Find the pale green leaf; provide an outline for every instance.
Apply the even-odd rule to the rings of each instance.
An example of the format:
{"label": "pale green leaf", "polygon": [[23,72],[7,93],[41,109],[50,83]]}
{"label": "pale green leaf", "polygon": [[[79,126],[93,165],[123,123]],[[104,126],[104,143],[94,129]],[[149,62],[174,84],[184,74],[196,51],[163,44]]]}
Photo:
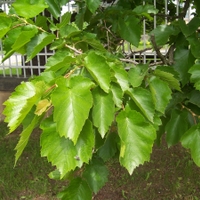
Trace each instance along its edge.
{"label": "pale green leaf", "polygon": [[191,153],[191,155],[195,163],[199,166],[200,166],[200,124],[198,124],[194,126],[189,129],[181,138],[181,142],[182,146],[188,149],[190,149]]}
{"label": "pale green leaf", "polygon": [[152,122],[153,122],[153,120],[155,112],[155,108],[151,94],[147,89],[142,88],[138,87],[139,88],[129,89],[130,90],[126,93],[130,95],[130,96],[141,111],[147,118],[149,120]]}
{"label": "pale green leaf", "polygon": [[120,63],[109,63],[109,65],[113,71],[114,72],[114,76],[116,79],[116,81],[120,86],[123,91],[124,92],[129,89],[128,74],[126,70],[124,69],[122,64]]}
{"label": "pale green leaf", "polygon": [[31,134],[33,130],[36,126],[38,124],[39,120],[42,117],[34,116],[35,117],[31,120],[29,125],[23,129],[22,133],[20,135],[20,139],[15,148],[16,152],[15,157],[15,166],[17,162],[28,142]]}
{"label": "pale green leaf", "polygon": [[189,72],[191,75],[190,79],[192,83],[194,83],[195,88],[198,90],[200,90],[200,64],[196,64],[194,65],[190,68]]}
{"label": "pale green leaf", "polygon": [[129,76],[129,80],[131,84],[133,87],[137,87],[141,85],[148,70],[148,65],[146,64],[140,64],[138,65],[137,65],[129,70],[128,74]]}
{"label": "pale green leaf", "polygon": [[111,75],[109,66],[106,61],[106,60],[103,56],[99,55],[93,51],[92,51],[88,53],[88,54],[85,58],[85,64],[87,69],[92,76],[102,89],[107,93],[109,92],[110,86],[110,79]]}
{"label": "pale green leaf", "polygon": [[95,13],[95,12],[99,6],[100,6],[101,2],[100,0],[85,0],[87,6],[89,10],[93,13]]}
{"label": "pale green leaf", "polygon": [[45,1],[46,0],[17,0],[11,5],[13,6],[15,10],[18,15],[23,17],[26,18],[32,18],[39,14],[40,13],[46,8],[48,7],[48,6]]}
{"label": "pale green leaf", "polygon": [[114,119],[115,108],[113,99],[111,93],[106,93],[102,90],[99,88],[97,88],[92,91],[93,94],[94,104],[92,111],[92,116],[94,125],[98,128],[98,130],[102,137],[103,138],[111,125]]}
{"label": "pale green leaf", "polygon": [[156,138],[156,132],[153,126],[149,123],[147,123],[143,116],[139,113],[135,111],[121,111],[117,117],[117,123],[119,136],[121,141],[120,152],[120,161],[121,165],[125,167],[128,171],[131,175],[132,174],[134,169],[141,164],[142,164],[146,161],[149,161],[154,141]]}
{"label": "pale green leaf", "polygon": [[171,146],[179,142],[182,135],[186,132],[188,128],[188,124],[187,120],[188,112],[185,110],[179,111],[174,109],[172,112],[170,120],[166,125],[165,130],[167,134],[166,133],[166,138],[168,146]]}
{"label": "pale green leaf", "polygon": [[166,108],[168,104],[170,99],[171,99],[171,94],[172,92],[167,83],[159,79],[158,77],[152,76],[149,81],[150,90],[153,98],[153,100],[155,107],[156,110],[164,114]]}
{"label": "pale green leaf", "polygon": [[96,159],[92,159],[88,166],[87,164],[83,173],[83,177],[87,182],[90,187],[95,194],[103,187],[108,180],[108,170],[105,165],[103,161],[97,158]]}
{"label": "pale green leaf", "polygon": [[18,52],[22,54],[26,53],[25,52],[25,47],[24,47],[27,43],[31,41],[31,40],[35,35],[38,31],[36,27],[32,25],[28,25],[28,26],[22,28],[20,33],[19,33],[15,39],[14,43],[12,44],[11,49],[9,52],[7,52],[3,59],[3,61],[10,57],[13,53]]}
{"label": "pale green leaf", "polygon": [[[91,86],[91,82],[87,79],[82,77],[76,77],[76,79],[75,83],[71,86],[67,79],[63,78],[58,79],[56,83],[57,87],[53,92],[52,97],[52,103],[54,106],[54,119],[56,123],[57,121],[57,131],[59,132],[60,136],[63,136],[70,139],[76,144],[78,137],[89,114],[90,108],[91,108],[93,103],[92,96],[90,90]],[[74,78],[71,78],[70,81],[72,80],[72,82]]]}
{"label": "pale green leaf", "polygon": [[0,38],[2,38],[10,29],[12,22],[11,18],[10,18],[4,14],[0,13]]}
{"label": "pale green leaf", "polygon": [[64,68],[66,70],[71,66],[69,65],[75,61],[75,59],[71,53],[66,49],[64,49],[56,51],[54,55],[48,58],[46,65],[47,69],[47,70],[52,71],[57,71],[62,68]]}
{"label": "pale green leaf", "polygon": [[111,86],[111,90],[113,98],[113,102],[114,101],[116,106],[119,108],[123,107],[122,106],[123,92],[121,88],[118,84],[114,83],[112,83]]}
{"label": "pale green leaf", "polygon": [[66,189],[58,194],[58,198],[62,199],[63,200],[91,200],[92,198],[92,192],[88,184],[85,180],[80,178],[81,177],[76,177],[78,178],[75,178],[71,181]]}
{"label": "pale green leaf", "polygon": [[124,19],[121,17],[118,22],[118,30],[121,37],[125,40],[129,42],[135,46],[138,47],[141,35],[141,27],[140,20],[134,16],[129,16],[131,15],[127,16]]}
{"label": "pale green leaf", "polygon": [[34,104],[36,104],[41,96],[44,89],[44,87],[42,83],[34,84],[30,82],[23,82],[18,86],[16,87],[15,92],[13,92],[9,98],[4,104],[6,107],[3,112],[3,113],[6,117],[4,122],[8,122],[8,125],[10,129],[10,132],[13,132],[22,122],[26,116],[32,108]]}
{"label": "pale green leaf", "polygon": [[69,38],[80,34],[81,32],[77,27],[71,24],[67,24],[67,25],[61,27],[60,30],[60,36],[63,38]]}
{"label": "pale green leaf", "polygon": [[27,58],[26,62],[30,61],[31,59],[37,55],[37,53],[38,53],[46,46],[50,43],[51,43],[53,39],[55,39],[56,36],[54,34],[50,34],[45,32],[40,33],[42,34],[37,35],[33,38],[32,39],[27,45]]}
{"label": "pale green leaf", "polygon": [[181,91],[179,80],[175,78],[173,74],[163,71],[159,69],[157,69],[154,71],[154,75],[158,77],[162,80],[168,84],[171,89],[175,89],[179,91]]}
{"label": "pale green leaf", "polygon": [[60,137],[59,133],[55,130],[57,129],[56,124],[51,120],[53,119],[46,119],[41,125],[41,127],[43,131],[41,137],[41,154],[43,157],[46,156],[49,162],[56,166],[60,173],[62,178],[69,172],[77,167],[81,167],[82,166],[84,162],[88,164],[90,159],[91,159],[94,146],[94,133],[92,127],[92,125],[90,121],[86,121],[82,131],[81,132],[77,142],[76,145],[69,139],[64,137]]}

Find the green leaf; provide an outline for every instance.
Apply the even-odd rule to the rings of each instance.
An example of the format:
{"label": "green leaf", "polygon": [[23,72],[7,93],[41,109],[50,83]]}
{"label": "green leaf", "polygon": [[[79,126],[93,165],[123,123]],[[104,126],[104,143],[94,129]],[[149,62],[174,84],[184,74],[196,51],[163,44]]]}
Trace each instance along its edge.
{"label": "green leaf", "polygon": [[56,51],[54,55],[48,58],[46,65],[47,69],[47,70],[52,71],[57,71],[62,68],[64,68],[66,70],[69,68],[71,63],[75,62],[75,59],[71,53],[66,49],[64,49]]}
{"label": "green leaf", "polygon": [[89,164],[88,166],[87,164],[83,173],[83,177],[87,182],[90,187],[95,194],[101,189],[108,180],[108,170],[105,165],[103,161],[99,159],[96,158],[96,159],[93,158]]}
{"label": "green leaf", "polygon": [[192,35],[187,37],[188,42],[189,40],[190,48],[192,53],[195,58],[200,58],[200,41],[196,33],[195,33]]}
{"label": "green leaf", "polygon": [[129,42],[135,46],[138,47],[141,35],[141,27],[140,20],[134,16],[127,16],[124,18],[121,17],[118,22],[118,30],[121,37],[125,40]]}
{"label": "green leaf", "polygon": [[114,77],[115,77],[117,82],[120,86],[123,91],[124,92],[128,90],[129,89],[128,74],[126,70],[124,69],[122,64],[120,63],[109,63],[109,67],[110,66],[114,73]]}
{"label": "green leaf", "polygon": [[57,127],[56,128],[56,123],[53,122],[52,119],[45,119],[41,125],[41,127],[43,131],[41,137],[41,156],[46,156],[49,162],[56,166],[60,173],[62,178],[69,172],[77,167],[81,167],[82,166],[84,162],[88,164],[90,159],[91,159],[94,146],[94,134],[91,122],[88,120],[85,124],[81,132],[77,142],[76,145],[69,139],[64,137],[60,137],[59,133],[56,131]]}
{"label": "green leaf", "polygon": [[170,120],[166,125],[165,129],[167,134],[166,137],[167,142],[168,146],[171,146],[179,142],[182,135],[186,132],[188,128],[188,124],[187,120],[188,112],[185,110],[179,111],[174,109],[172,112]]}
{"label": "green leaf", "polygon": [[[112,158],[115,154],[117,152],[118,148],[117,146],[119,141],[119,137],[117,133],[115,132],[110,132],[107,136],[107,137],[104,143],[98,150],[98,154],[105,162]],[[117,128],[116,129],[117,131]]]}
{"label": "green leaf", "polygon": [[99,6],[100,6],[101,2],[100,0],[85,0],[87,6],[89,10],[93,13],[95,13],[95,12]]}
{"label": "green leaf", "polygon": [[58,29],[59,28],[66,26],[70,21],[71,17],[71,13],[69,12],[65,13],[63,16],[62,14],[61,21],[59,24],[57,24]]}
{"label": "green leaf", "polygon": [[154,141],[156,138],[156,132],[154,128],[151,124],[147,123],[143,116],[139,113],[135,111],[132,110],[132,111],[125,112],[127,111],[121,111],[117,117],[117,123],[119,136],[121,140],[120,155],[120,163],[127,169],[130,174],[132,174],[134,169],[141,164],[142,164],[146,161],[149,161]]}
{"label": "green leaf", "polygon": [[150,90],[153,98],[153,100],[155,107],[156,110],[164,114],[166,108],[168,104],[170,99],[171,99],[171,94],[172,92],[167,83],[159,79],[158,77],[152,76],[149,81]]}
{"label": "green leaf", "polygon": [[44,89],[44,87],[42,83],[38,83],[34,85],[33,83],[29,82],[23,82],[18,86],[16,87],[15,92],[13,92],[9,98],[4,104],[6,107],[3,112],[3,113],[6,117],[4,122],[8,122],[8,125],[10,129],[9,133],[13,132],[22,122],[31,109],[35,103],[37,103],[41,96]]}
{"label": "green leaf", "polygon": [[34,116],[30,122],[30,124],[24,129],[23,130],[21,134],[20,135],[20,139],[15,148],[16,152],[17,151],[15,155],[15,166],[17,162],[22,153],[26,146],[29,140],[31,134],[33,130],[36,126],[41,118],[42,117]]}
{"label": "green leaf", "polygon": [[173,74],[163,71],[159,69],[157,69],[154,71],[154,75],[158,77],[165,82],[168,83],[168,84],[171,89],[175,89],[179,91],[181,91],[180,85],[178,80],[175,78]]}
{"label": "green leaf", "polygon": [[146,64],[141,64],[137,65],[129,70],[128,74],[129,76],[129,80],[132,86],[134,87],[138,87],[142,84],[142,80],[143,81],[146,74],[148,70],[148,65]]}
{"label": "green leaf", "polygon": [[133,8],[133,12],[135,12],[135,13],[143,15],[143,14],[147,13],[151,14],[149,13],[156,14],[158,13],[158,11],[155,7],[155,6],[147,4],[138,6],[134,9]]}
{"label": "green leaf", "polygon": [[31,38],[33,38],[38,31],[36,27],[32,25],[27,25],[27,26],[22,28],[20,34],[15,38],[15,42],[12,44],[11,49],[8,53],[6,53],[5,57],[4,55],[3,61],[10,57],[14,52],[18,52],[22,54],[26,53],[25,52],[24,47],[29,41],[30,43]]}
{"label": "green leaf", "polygon": [[96,39],[96,35],[91,33],[84,33],[83,37],[80,39],[85,42],[95,49],[99,50],[100,51],[106,51],[104,47],[101,42]]}
{"label": "green leaf", "polygon": [[200,96],[200,91],[194,90],[193,89],[189,95],[188,93],[188,102],[189,102],[199,107],[200,109],[200,100],[199,102]]}
{"label": "green leaf", "polygon": [[154,111],[155,106],[154,106],[152,97],[150,92],[146,89],[141,88],[137,87],[139,88],[129,89],[130,90],[126,93],[130,95],[130,96],[141,111],[147,118],[149,120],[152,122],[154,122],[153,121],[155,110]]}
{"label": "green leaf", "polygon": [[181,30],[185,36],[186,37],[187,37],[191,35],[196,32],[196,31],[200,25],[200,18],[195,16],[196,17],[194,17],[189,21],[190,22],[186,24],[186,21],[184,20],[179,20],[179,23]]}
{"label": "green leaf", "polygon": [[174,58],[175,64],[173,66],[174,68],[179,74],[180,79],[183,85],[187,84],[189,80],[190,76],[188,72],[188,71],[190,68],[194,63],[195,59],[193,55],[192,55],[190,50],[187,49],[177,48],[175,52]]}
{"label": "green leaf", "polygon": [[26,18],[32,18],[39,14],[40,13],[46,8],[48,7],[48,6],[45,1],[46,0],[17,0],[11,5],[13,6],[15,10],[18,15],[23,17]]}
{"label": "green leaf", "polygon": [[0,13],[0,38],[2,38],[10,29],[12,22],[11,18],[10,18],[4,14]]}
{"label": "green leaf", "polygon": [[85,65],[87,69],[92,76],[102,89],[107,93],[109,92],[110,86],[110,79],[111,75],[110,71],[109,66],[106,61],[106,60],[103,56],[99,55],[93,51],[92,51],[88,53],[88,54],[85,58]]}
{"label": "green leaf", "polygon": [[113,102],[114,101],[116,106],[119,108],[123,107],[122,106],[123,92],[121,88],[118,84],[114,83],[112,83],[111,86],[111,90],[113,98]]}
{"label": "green leaf", "polygon": [[168,40],[171,35],[176,35],[180,32],[179,28],[175,26],[172,24],[168,25],[160,25],[152,31],[151,30],[150,35],[153,35],[155,39],[156,45],[158,46],[162,46],[166,44]]}
{"label": "green leaf", "polygon": [[192,83],[194,83],[195,88],[198,90],[200,90],[200,64],[196,63],[198,64],[193,65],[190,69],[189,72],[191,75],[190,79]]}
{"label": "green leaf", "polygon": [[78,178],[75,178],[71,181],[66,189],[58,194],[58,198],[59,198],[63,200],[79,200],[83,199],[88,200],[92,199],[92,192],[90,188],[85,180],[80,178],[81,177],[76,177]]}
{"label": "green leaf", "polygon": [[190,149],[191,153],[191,155],[195,163],[199,166],[200,166],[200,153],[199,155],[200,149],[200,124],[198,124],[194,126],[189,129],[181,138],[181,142],[182,146],[188,149]]}
{"label": "green leaf", "polygon": [[59,5],[59,1],[55,0],[45,0],[49,7],[48,8],[48,9],[53,16],[57,19],[59,18],[57,17],[59,17],[61,13],[61,9]]}
{"label": "green leaf", "polygon": [[27,58],[26,62],[30,61],[31,59],[37,55],[37,53],[38,53],[46,46],[51,43],[53,39],[55,39],[56,36],[54,34],[50,34],[45,32],[40,33],[42,34],[37,35],[33,38],[32,39],[27,45]]}
{"label": "green leaf", "polygon": [[[92,96],[90,90],[91,86],[91,82],[89,79],[81,77],[70,78],[72,79],[68,82],[68,80],[64,78],[62,78],[58,79],[56,83],[57,87],[53,92],[52,95],[52,103],[54,106],[54,119],[56,123],[57,121],[57,131],[59,132],[60,136],[63,136],[70,139],[76,144],[77,140],[85,122],[88,117],[90,109],[91,108],[93,103]],[[72,81],[75,80],[74,82]]]}
{"label": "green leaf", "polygon": [[111,93],[106,93],[99,88],[97,88],[92,91],[93,94],[94,104],[92,111],[92,116],[94,125],[98,128],[98,130],[102,137],[103,138],[111,125],[114,119],[115,108],[113,99]]}
{"label": "green leaf", "polygon": [[60,30],[60,36],[63,38],[69,38],[80,34],[81,32],[76,26],[69,24],[66,25],[61,27]]}

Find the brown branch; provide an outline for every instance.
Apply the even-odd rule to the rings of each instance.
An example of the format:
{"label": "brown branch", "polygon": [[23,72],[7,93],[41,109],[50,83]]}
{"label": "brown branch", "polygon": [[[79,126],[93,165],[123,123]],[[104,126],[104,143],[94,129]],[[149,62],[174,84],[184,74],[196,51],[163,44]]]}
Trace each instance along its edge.
{"label": "brown branch", "polygon": [[156,51],[157,55],[161,60],[163,63],[163,64],[167,64],[167,62],[165,56],[164,57],[160,51],[160,49],[157,45],[155,40],[155,36],[153,35],[151,35],[150,38],[151,41],[154,49]]}
{"label": "brown branch", "polygon": [[120,58],[120,61],[125,62],[131,63],[136,65],[139,64],[139,63],[135,61],[130,59],[126,59]]}

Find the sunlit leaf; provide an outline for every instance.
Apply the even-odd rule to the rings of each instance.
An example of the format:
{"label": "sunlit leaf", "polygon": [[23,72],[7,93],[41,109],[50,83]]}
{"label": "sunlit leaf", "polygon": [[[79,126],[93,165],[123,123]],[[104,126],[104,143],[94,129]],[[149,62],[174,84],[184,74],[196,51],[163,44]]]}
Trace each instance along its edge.
{"label": "sunlit leaf", "polygon": [[94,146],[94,133],[93,131],[91,122],[89,121],[86,122],[81,132],[77,142],[76,145],[69,139],[64,137],[60,137],[59,133],[56,130],[56,123],[53,122],[52,119],[46,119],[41,125],[41,127],[43,131],[41,137],[41,144],[42,148],[41,150],[41,154],[43,157],[46,156],[49,162],[56,166],[60,173],[62,178],[69,172],[77,167],[81,167],[82,166],[84,162],[88,164],[90,159],[91,159]]}
{"label": "sunlit leaf", "polygon": [[92,111],[93,122],[94,124],[98,129],[98,130],[102,137],[103,138],[111,125],[114,119],[114,114],[115,110],[113,98],[111,93],[106,93],[99,88],[97,88],[92,91],[94,100],[94,105]]}
{"label": "sunlit leaf", "polygon": [[142,164],[146,161],[149,161],[152,150],[153,144],[156,137],[156,132],[153,126],[149,123],[147,123],[143,116],[139,113],[135,111],[121,111],[117,117],[117,123],[119,136],[121,141],[120,142],[120,161],[121,165],[125,167],[128,171],[131,175],[132,174],[134,169],[141,164]]}
{"label": "sunlit leaf", "polygon": [[150,90],[153,98],[153,100],[155,107],[156,110],[164,114],[166,108],[168,104],[170,99],[171,99],[171,94],[172,92],[167,83],[154,76],[152,76],[149,81]]}
{"label": "sunlit leaf", "polygon": [[147,118],[149,120],[153,122],[153,120],[155,112],[154,108],[155,108],[151,94],[148,90],[141,88],[138,87],[138,88],[131,89],[127,92],[130,96],[141,111]]}
{"label": "sunlit leaf", "polygon": [[93,51],[92,51],[90,52],[89,52],[85,59],[85,61],[86,67],[92,76],[97,82],[103,90],[107,93],[109,92],[110,84],[110,78],[111,76],[109,66],[106,61],[106,60],[103,56],[99,55]]}
{"label": "sunlit leaf", "polygon": [[10,29],[12,22],[11,18],[10,18],[4,14],[1,14],[0,12],[0,38],[2,38]]}
{"label": "sunlit leaf", "polygon": [[30,18],[34,17],[40,13],[46,8],[48,7],[48,6],[45,1],[46,0],[17,0],[11,5],[13,6],[15,10],[18,15],[23,17],[26,18]]}
{"label": "sunlit leaf", "polygon": [[133,87],[137,87],[141,85],[144,78],[148,70],[148,66],[147,64],[143,65],[140,64],[130,69],[128,73],[129,77],[129,80],[131,84]]}
{"label": "sunlit leaf", "polygon": [[[90,92],[91,85],[91,81],[88,79],[81,77],[76,77],[75,79],[73,78],[69,81],[72,81],[71,85],[69,84],[67,79],[63,78],[58,79],[56,83],[57,87],[54,91],[52,95],[52,103],[55,108],[54,109],[54,119],[57,123],[57,129],[60,135],[70,139],[76,144],[79,135],[87,118],[88,118],[89,112],[93,102],[92,97],[91,90]],[[75,81],[72,80],[77,80]]]}
{"label": "sunlit leaf", "polygon": [[26,62],[30,61],[31,59],[37,55],[37,53],[38,53],[46,46],[50,43],[51,43],[53,39],[55,39],[56,36],[53,34],[51,34],[43,32],[43,33],[40,34],[35,36],[28,44],[27,47],[27,58]]}
{"label": "sunlit leaf", "polygon": [[10,132],[13,132],[22,122],[33,106],[39,99],[44,89],[44,85],[43,84],[39,82],[38,84],[34,85],[33,83],[29,82],[24,82],[17,86],[15,90],[10,97],[4,104],[6,107],[3,112],[3,113],[6,117],[4,122],[8,122],[8,125],[10,129]]}

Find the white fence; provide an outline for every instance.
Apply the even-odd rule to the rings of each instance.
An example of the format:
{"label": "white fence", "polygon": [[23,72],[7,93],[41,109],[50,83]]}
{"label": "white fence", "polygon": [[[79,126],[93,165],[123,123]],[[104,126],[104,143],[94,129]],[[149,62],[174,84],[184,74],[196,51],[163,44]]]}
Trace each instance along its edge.
{"label": "white fence", "polygon": [[[2,63],[3,55],[3,47],[0,40],[0,77],[21,77],[26,78],[34,75],[35,74],[40,74],[41,70],[45,68],[44,63],[46,63],[48,57],[54,53],[52,52],[51,52],[46,48],[40,53],[35,57],[33,61],[30,61],[30,63],[25,65],[25,57],[18,54],[14,54],[8,59]],[[153,62],[157,61],[157,57],[156,53],[151,50],[148,50],[148,38],[143,36],[142,43],[139,50],[135,48],[128,44],[126,44],[126,48],[122,47],[125,54],[127,54],[132,53],[133,57],[133,61],[138,61],[139,58],[141,60],[141,62],[146,63],[149,56],[150,57],[155,60]],[[5,13],[6,11],[7,13],[9,4],[13,2],[13,0],[0,0],[0,7]],[[168,5],[168,0],[162,0],[165,5],[164,9],[164,13],[166,16],[169,12]],[[173,1],[175,2],[173,3],[177,5],[176,8],[176,15],[180,14],[179,13],[179,9],[181,5],[178,0]],[[69,9],[67,10],[71,11],[73,2],[71,2],[65,6],[64,9]],[[143,24],[143,35],[145,36],[146,34],[146,22],[144,19]],[[153,24],[154,28],[157,26],[157,19],[155,15]],[[185,20],[190,20],[190,9],[186,16],[189,18]],[[154,0],[154,6],[157,7],[157,3],[156,0]],[[167,25],[168,21],[167,18],[165,18],[165,22]],[[145,4],[145,0],[143,3]],[[142,50],[146,49],[146,51]]]}

